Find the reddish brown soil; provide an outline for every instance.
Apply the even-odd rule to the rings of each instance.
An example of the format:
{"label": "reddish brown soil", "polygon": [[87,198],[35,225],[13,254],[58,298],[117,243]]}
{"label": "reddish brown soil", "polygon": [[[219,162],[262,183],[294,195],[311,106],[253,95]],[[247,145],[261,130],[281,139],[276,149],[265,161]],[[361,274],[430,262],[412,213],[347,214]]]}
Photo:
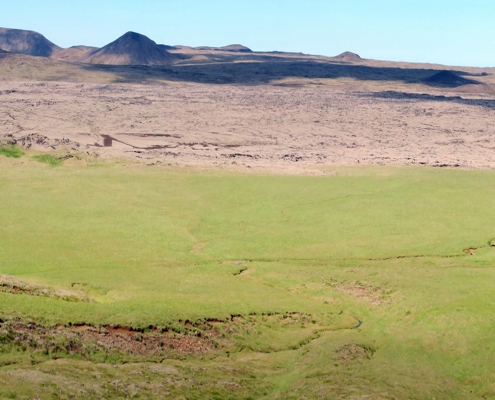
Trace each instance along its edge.
{"label": "reddish brown soil", "polygon": [[359,359],[367,359],[372,358],[374,352],[369,349],[359,346],[355,344],[347,344],[336,350],[338,357],[341,361],[349,361]]}
{"label": "reddish brown soil", "polygon": [[90,325],[81,324],[70,326],[58,325],[54,327],[47,327],[31,322],[14,321],[0,323],[0,333],[16,344],[52,353],[66,352],[72,354],[78,353],[84,356],[97,351],[109,353],[120,353],[133,356],[164,356],[202,354],[212,351],[216,346],[210,338],[219,334],[215,330],[201,331],[197,330],[184,333],[178,333],[171,331],[159,331],[155,328],[145,332],[128,327],[116,326],[94,327]]}
{"label": "reddish brown soil", "polygon": [[215,351],[215,349],[225,349],[233,344],[233,338],[239,335],[240,331],[250,330],[259,322],[259,318],[278,317],[278,322],[284,324],[289,320],[305,324],[312,318],[306,315],[293,312],[282,315],[278,313],[249,314],[250,319],[240,315],[232,315],[225,319],[208,318],[195,321],[181,320],[166,327],[149,326],[145,328],[135,328],[127,326],[116,325],[94,326],[90,324],[80,323],[66,325],[60,324],[50,327],[33,322],[29,322],[18,319],[6,321],[0,320],[0,343],[12,343],[16,346],[55,355],[80,355],[84,357],[89,357],[94,353],[117,354],[135,357],[172,358],[187,355],[199,355]]}
{"label": "reddish brown soil", "polygon": [[330,281],[329,285],[338,291],[354,297],[360,298],[369,302],[376,305],[381,304],[390,300],[390,292],[387,291],[379,287],[373,287],[371,284],[344,281],[342,282],[334,280],[336,281]]}

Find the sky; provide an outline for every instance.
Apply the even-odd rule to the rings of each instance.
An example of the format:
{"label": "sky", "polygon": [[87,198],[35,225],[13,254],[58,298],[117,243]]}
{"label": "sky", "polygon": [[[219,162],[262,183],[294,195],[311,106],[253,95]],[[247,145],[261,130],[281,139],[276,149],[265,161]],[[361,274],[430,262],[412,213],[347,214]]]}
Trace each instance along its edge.
{"label": "sky", "polygon": [[435,63],[457,66],[495,67],[495,0],[269,0],[43,0],[16,0],[5,3],[0,16],[0,27],[34,30],[61,47],[79,45],[104,46],[128,31],[134,31],[145,35],[160,44],[199,46],[221,46],[237,43],[245,45],[256,51],[283,51],[332,56],[348,50],[357,53],[362,57],[384,60]]}

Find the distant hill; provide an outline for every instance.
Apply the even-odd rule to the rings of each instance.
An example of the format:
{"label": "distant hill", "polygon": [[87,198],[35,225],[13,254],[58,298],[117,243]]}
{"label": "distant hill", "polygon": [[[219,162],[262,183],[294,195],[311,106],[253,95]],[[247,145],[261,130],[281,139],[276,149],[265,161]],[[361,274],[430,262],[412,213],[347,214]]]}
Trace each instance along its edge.
{"label": "distant hill", "polygon": [[99,64],[124,65],[164,65],[173,63],[177,58],[168,52],[162,47],[147,37],[143,35],[133,32],[128,32],[116,40],[100,49],[94,51],[80,61],[88,63]]}
{"label": "distant hill", "polygon": [[0,49],[14,53],[35,56],[50,57],[54,52],[61,50],[58,46],[48,40],[42,35],[33,31],[14,29],[0,28]]}
{"label": "distant hill", "polygon": [[159,47],[164,50],[175,50],[178,48],[175,46],[166,45],[162,44],[158,44],[158,48]]}
{"label": "distant hill", "polygon": [[71,62],[76,62],[81,60],[85,58],[90,54],[100,48],[95,47],[85,46],[74,46],[69,48],[60,50],[52,54],[51,58]]}
{"label": "distant hill", "polygon": [[430,77],[425,79],[424,81],[431,86],[448,87],[452,87],[452,88],[470,84],[479,84],[480,82],[473,80],[464,78],[452,72],[452,71],[445,70],[434,74]]}
{"label": "distant hill", "polygon": [[239,44],[234,44],[226,46],[220,47],[200,46],[193,49],[207,51],[222,51],[237,52],[252,53],[252,50],[247,47],[244,46]]}
{"label": "distant hill", "polygon": [[357,62],[362,60],[362,59],[358,54],[347,51],[343,53],[342,53],[337,56],[333,57],[335,59],[348,62]]}
{"label": "distant hill", "polygon": [[245,46],[238,44],[231,44],[233,45],[223,46],[225,47],[220,47],[219,50],[221,50],[233,52],[239,52],[252,53],[252,50]]}

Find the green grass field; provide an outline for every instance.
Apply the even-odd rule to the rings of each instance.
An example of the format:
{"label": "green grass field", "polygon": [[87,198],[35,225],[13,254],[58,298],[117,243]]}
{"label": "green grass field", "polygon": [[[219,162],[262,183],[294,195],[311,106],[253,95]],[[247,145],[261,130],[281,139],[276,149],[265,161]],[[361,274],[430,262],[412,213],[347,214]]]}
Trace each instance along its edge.
{"label": "green grass field", "polygon": [[222,324],[225,344],[207,355],[133,359],[92,356],[39,354],[9,340],[6,332],[0,334],[0,398],[233,398],[301,399],[305,398],[444,399],[495,398],[495,246],[495,172],[412,167],[338,167],[325,177],[260,175],[136,165],[65,163],[58,165],[41,164],[31,157],[12,158],[0,156],[0,273],[31,285],[87,296],[90,301],[66,301],[60,298],[10,292],[0,293],[0,317],[5,320],[31,320],[50,326],[83,323],[95,326],[114,324],[143,328],[151,325],[162,327],[199,319],[238,320]]}

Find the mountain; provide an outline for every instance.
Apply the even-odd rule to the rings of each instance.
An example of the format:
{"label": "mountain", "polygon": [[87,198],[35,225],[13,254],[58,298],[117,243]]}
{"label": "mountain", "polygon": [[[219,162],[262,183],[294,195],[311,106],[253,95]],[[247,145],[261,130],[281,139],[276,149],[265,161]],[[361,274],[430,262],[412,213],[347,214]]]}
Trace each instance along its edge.
{"label": "mountain", "polygon": [[444,70],[434,74],[430,77],[425,79],[425,82],[431,86],[445,87],[449,87],[453,88],[469,84],[480,84],[480,82],[464,78],[452,72],[453,71]]}
{"label": "mountain", "polygon": [[358,54],[347,51],[343,53],[342,53],[337,56],[333,57],[333,58],[341,61],[350,62],[357,62],[362,60],[362,59]]}
{"label": "mountain", "polygon": [[49,57],[61,48],[48,40],[42,35],[33,31],[14,29],[0,28],[0,49],[14,53],[36,56]]}
{"label": "mountain", "polygon": [[162,47],[147,37],[143,35],[133,32],[128,32],[116,40],[100,49],[94,51],[80,61],[88,63],[99,64],[126,65],[164,65],[173,63],[177,58],[169,53]]}

